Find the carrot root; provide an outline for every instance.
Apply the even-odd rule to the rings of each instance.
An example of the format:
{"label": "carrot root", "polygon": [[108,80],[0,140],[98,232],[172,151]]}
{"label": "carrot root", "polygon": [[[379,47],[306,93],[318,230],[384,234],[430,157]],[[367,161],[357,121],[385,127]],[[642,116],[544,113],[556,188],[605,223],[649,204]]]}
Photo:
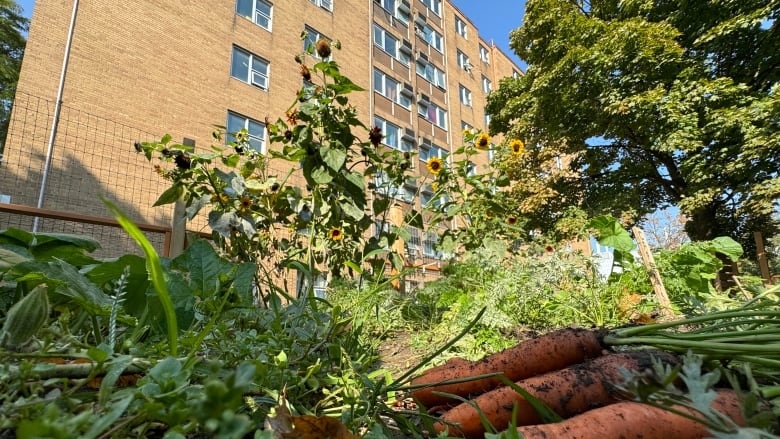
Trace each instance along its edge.
{"label": "carrot root", "polygon": [[[711,437],[705,425],[669,411],[638,402],[626,401],[591,410],[558,423],[518,427],[517,431],[522,433],[524,439],[609,439],[613,438],[632,439],[695,439]],[[718,390],[718,396],[712,405],[714,409],[730,418],[739,426],[744,426],[745,422],[738,397],[732,390]],[[675,408],[695,415],[692,410],[679,406]]]}

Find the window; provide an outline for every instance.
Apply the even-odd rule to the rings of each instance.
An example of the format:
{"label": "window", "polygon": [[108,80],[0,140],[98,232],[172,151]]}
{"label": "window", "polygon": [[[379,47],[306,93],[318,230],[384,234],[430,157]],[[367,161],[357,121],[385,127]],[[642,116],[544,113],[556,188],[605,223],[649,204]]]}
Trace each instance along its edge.
{"label": "window", "polygon": [[423,243],[423,255],[430,258],[441,258],[441,252],[437,251],[436,248],[437,247],[439,238],[437,234],[433,232],[427,231],[424,236]]}
{"label": "window", "polygon": [[427,185],[420,191],[421,207],[428,209],[432,209],[442,207],[447,203],[448,199],[446,194],[441,192],[437,194],[435,194],[431,185]]}
{"label": "window", "polygon": [[409,138],[401,128],[393,124],[378,116],[375,116],[375,126],[379,127],[383,134],[383,138],[382,143],[394,149],[405,152],[409,152],[412,151],[414,146],[413,141],[413,137]]}
{"label": "window", "polygon": [[447,114],[445,110],[430,102],[420,101],[418,104],[418,113],[430,122],[439,127],[446,130],[447,128],[446,116]]}
{"label": "window", "polygon": [[272,16],[272,5],[264,0],[237,0],[236,7],[236,13],[240,15],[248,18],[258,25],[270,31],[271,30]]}
{"label": "window", "polygon": [[440,52],[444,51],[443,50],[443,40],[442,35],[435,31],[431,26],[427,24],[423,25],[418,24],[417,30],[421,38],[423,39],[430,45]]}
{"label": "window", "polygon": [[512,77],[515,78],[519,78],[521,74],[516,70],[513,69],[513,72]]}
{"label": "window", "polygon": [[269,80],[269,62],[233,45],[231,65],[231,76],[242,81],[258,87],[263,90],[268,90]]}
{"label": "window", "polygon": [[491,120],[491,116],[489,114],[485,114],[485,119],[484,117],[485,123],[485,127],[489,127],[490,122]]}
{"label": "window", "polygon": [[407,230],[410,237],[406,243],[407,251],[410,254],[414,255],[419,251],[421,243],[420,236],[420,231],[418,228],[411,226],[407,226]]}
{"label": "window", "polygon": [[448,152],[445,150],[431,143],[429,140],[425,139],[419,147],[419,157],[422,162],[426,162],[433,157],[437,157],[443,159],[447,156]]}
{"label": "window", "polygon": [[316,42],[321,39],[324,39],[330,41],[330,39],[326,37],[317,31],[307,25],[305,28],[304,51],[310,54],[316,58],[320,58],[319,57],[316,50]]}
{"label": "window", "polygon": [[468,123],[464,121],[461,121],[461,129],[463,132],[467,131],[471,131],[473,128],[473,126]]}
{"label": "window", "polygon": [[399,50],[399,41],[380,26],[375,23],[374,26],[374,44],[379,47],[393,57],[397,59],[405,65],[409,65],[410,59],[410,55],[408,51]]}
{"label": "window", "polygon": [[457,52],[457,62],[460,67],[467,71],[471,71],[472,66],[469,60],[469,57],[463,52],[459,50]]}
{"label": "window", "polygon": [[465,22],[460,18],[456,16],[455,19],[455,29],[458,34],[465,38],[467,38],[467,26]]}
{"label": "window", "polygon": [[465,105],[471,107],[472,105],[472,95],[470,90],[465,87],[461,84],[459,90],[460,102]]}
{"label": "window", "polygon": [[324,9],[332,12],[333,8],[333,4],[332,0],[310,0],[313,4],[317,5]]}
{"label": "window", "polygon": [[481,61],[485,63],[489,63],[489,53],[488,49],[484,46],[480,44],[479,49],[479,56]]}
{"label": "window", "polygon": [[387,175],[384,171],[380,171],[375,177],[376,192],[381,195],[390,198],[394,198],[407,203],[413,202],[416,194],[416,188],[411,180],[400,184],[390,181]]}
{"label": "window", "polygon": [[445,81],[444,72],[439,69],[433,65],[429,62],[423,59],[418,59],[416,69],[418,75],[424,78],[433,84],[441,88],[445,88]]}
{"label": "window", "polygon": [[387,75],[383,72],[375,68],[374,71],[374,91],[384,96],[407,109],[411,108],[413,92],[411,86],[402,84]]}
{"label": "window", "polygon": [[466,176],[469,177],[475,176],[477,173],[477,165],[470,161],[466,164]]}
{"label": "window", "polygon": [[441,0],[422,0],[422,3],[429,9],[437,15],[441,16]]}
{"label": "window", "polygon": [[492,89],[492,83],[487,77],[483,76],[482,77],[482,86],[483,92],[488,93],[493,90]]}
{"label": "window", "polygon": [[246,117],[230,111],[228,112],[226,128],[228,134],[227,138],[229,141],[233,141],[237,140],[231,134],[245,129],[248,134],[248,140],[253,149],[261,153],[265,153],[265,132],[266,128],[264,124],[258,121]]}

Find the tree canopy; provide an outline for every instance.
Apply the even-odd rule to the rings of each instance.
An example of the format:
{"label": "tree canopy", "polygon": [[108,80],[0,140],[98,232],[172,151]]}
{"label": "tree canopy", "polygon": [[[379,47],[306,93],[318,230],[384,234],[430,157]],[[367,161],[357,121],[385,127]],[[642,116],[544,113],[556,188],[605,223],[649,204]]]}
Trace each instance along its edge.
{"label": "tree canopy", "polygon": [[11,104],[14,97],[26,41],[25,35],[29,21],[23,15],[20,7],[14,0],[0,0],[0,154],[2,154],[2,146],[5,140],[9,121]]}
{"label": "tree canopy", "polygon": [[780,0],[712,0],[697,2],[669,0],[528,0],[523,25],[511,33],[511,47],[529,65],[525,76],[504,79],[488,99],[487,112],[492,115],[491,132],[525,140],[527,153],[510,163],[509,170],[518,183],[513,189],[531,226],[547,231],[574,205],[592,215],[632,212],[638,219],[662,206],[677,205],[690,219],[685,228],[692,240],[705,240],[728,235],[746,245],[753,230],[772,237],[778,228],[772,218],[780,190],[778,171],[780,163],[780,34],[776,20],[780,12]]}

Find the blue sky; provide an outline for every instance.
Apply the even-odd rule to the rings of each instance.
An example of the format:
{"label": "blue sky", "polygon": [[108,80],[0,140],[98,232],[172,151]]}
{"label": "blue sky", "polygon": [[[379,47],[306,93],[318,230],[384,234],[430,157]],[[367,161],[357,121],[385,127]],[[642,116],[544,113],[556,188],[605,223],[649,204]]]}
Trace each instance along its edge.
{"label": "blue sky", "polygon": [[[522,22],[522,17],[525,7],[525,0],[452,0],[455,5],[475,24],[481,36],[488,41],[492,41],[514,60],[524,71],[526,66],[509,48],[509,39],[508,35],[510,31],[520,26]],[[18,4],[23,8],[25,16],[31,17],[35,0],[17,0]]]}

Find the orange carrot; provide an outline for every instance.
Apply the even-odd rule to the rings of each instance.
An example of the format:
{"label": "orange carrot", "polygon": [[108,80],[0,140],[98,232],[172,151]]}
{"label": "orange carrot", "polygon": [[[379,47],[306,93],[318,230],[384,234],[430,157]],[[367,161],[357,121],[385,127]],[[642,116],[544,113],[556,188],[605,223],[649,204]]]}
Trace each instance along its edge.
{"label": "orange carrot", "polygon": [[[620,396],[611,383],[620,381],[621,377],[620,369],[641,370],[651,367],[653,356],[671,365],[677,362],[676,357],[668,353],[660,351],[636,351],[608,355],[552,372],[518,381],[517,385],[539,400],[564,419],[597,407],[616,402]],[[482,394],[468,403],[463,403],[447,411],[434,426],[437,432],[448,430],[450,435],[472,438],[482,438],[486,432],[475,404],[486,418],[498,431],[506,429],[510,424],[514,407],[517,406],[516,425],[531,425],[541,423],[542,419],[522,395],[507,385]]]}
{"label": "orange carrot", "polygon": [[[595,409],[558,423],[518,427],[517,429],[525,439],[608,439],[612,438],[633,439],[694,439],[711,437],[704,424],[660,408],[637,402],[626,401]],[[718,390],[718,396],[711,406],[717,411],[733,420],[737,426],[744,426],[745,422],[737,394],[730,390]],[[693,415],[697,415],[695,411],[676,405],[677,409]]]}
{"label": "orange carrot", "polygon": [[497,377],[485,378],[458,383],[444,384],[436,384],[443,381],[459,379],[494,373],[503,373],[508,379],[515,381],[578,363],[601,354],[602,347],[597,332],[584,329],[568,328],[551,332],[545,335],[524,341],[516,346],[497,353],[475,362],[454,362],[435,368],[412,381],[411,385],[431,384],[431,386],[413,390],[410,395],[420,404],[427,407],[452,403],[453,399],[440,395],[433,392],[444,392],[466,397],[493,389],[503,382]]}

